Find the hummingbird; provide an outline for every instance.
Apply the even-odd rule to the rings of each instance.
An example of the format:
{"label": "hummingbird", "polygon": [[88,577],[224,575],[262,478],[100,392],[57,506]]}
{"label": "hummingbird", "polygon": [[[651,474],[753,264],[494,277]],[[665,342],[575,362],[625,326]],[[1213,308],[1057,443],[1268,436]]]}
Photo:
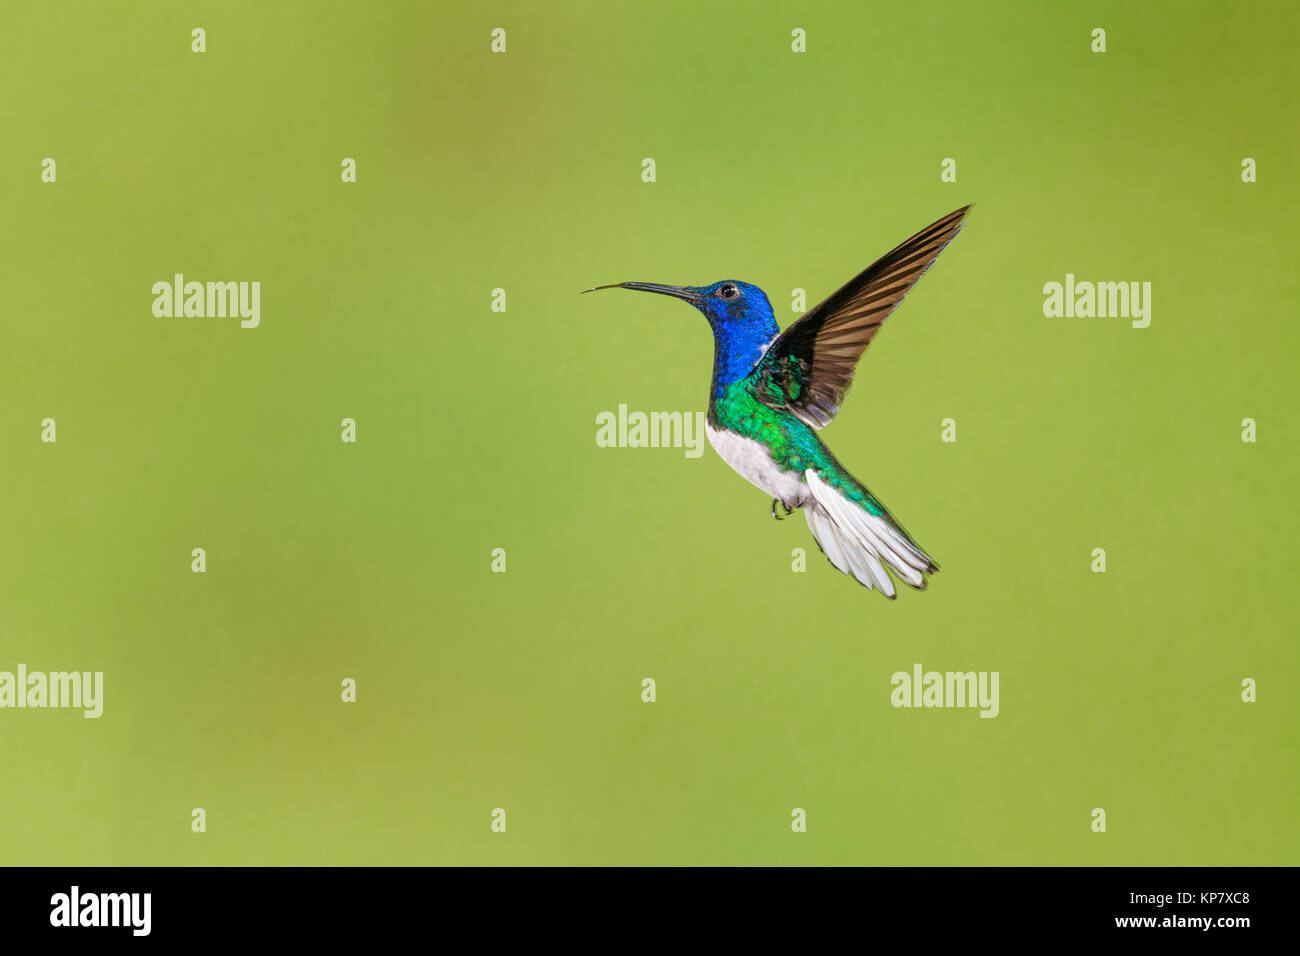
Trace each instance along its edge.
{"label": "hummingbird", "polygon": [[960,230],[969,211],[969,204],[929,225],[870,265],[782,332],[776,323],[772,306],[762,288],[737,280],[724,280],[703,286],[680,286],[628,281],[585,290],[621,288],[681,298],[705,315],[714,336],[714,359],[706,422],[708,440],[720,457],[744,478],[772,497],[771,515],[779,519],[801,508],[816,543],[835,568],[893,600],[897,595],[891,573],[914,589],[923,590],[938,567],[870,490],[839,463],[817,434],[836,416],[852,383],[857,363],[893,311]]}

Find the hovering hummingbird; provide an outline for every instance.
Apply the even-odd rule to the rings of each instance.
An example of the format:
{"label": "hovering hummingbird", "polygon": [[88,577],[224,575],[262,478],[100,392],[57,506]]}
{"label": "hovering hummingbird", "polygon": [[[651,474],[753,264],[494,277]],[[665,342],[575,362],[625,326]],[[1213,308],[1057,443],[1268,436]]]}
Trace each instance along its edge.
{"label": "hovering hummingbird", "polygon": [[629,281],[586,290],[621,288],[657,293],[684,299],[705,315],[715,336],[714,365],[707,416],[707,436],[720,457],[744,478],[773,497],[771,515],[779,519],[778,504],[788,516],[801,506],[814,539],[834,567],[893,600],[896,587],[885,567],[913,588],[923,590],[937,566],[870,491],[838,462],[816,433],[835,417],[850,387],[857,363],[887,318],[961,228],[970,205],[940,219],[890,251],[781,333],[769,301],[761,288],[733,279],[695,288]]}

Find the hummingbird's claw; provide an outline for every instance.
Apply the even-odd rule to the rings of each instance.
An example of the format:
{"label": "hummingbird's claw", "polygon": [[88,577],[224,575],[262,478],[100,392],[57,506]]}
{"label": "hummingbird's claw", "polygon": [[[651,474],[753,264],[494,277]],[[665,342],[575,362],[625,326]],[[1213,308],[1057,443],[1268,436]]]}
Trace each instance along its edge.
{"label": "hummingbird's claw", "polygon": [[[777,498],[773,498],[771,506],[771,514],[774,519],[778,520],[782,520],[792,514],[794,510],[786,505]],[[778,515],[777,509],[778,502],[785,511],[785,515]]]}

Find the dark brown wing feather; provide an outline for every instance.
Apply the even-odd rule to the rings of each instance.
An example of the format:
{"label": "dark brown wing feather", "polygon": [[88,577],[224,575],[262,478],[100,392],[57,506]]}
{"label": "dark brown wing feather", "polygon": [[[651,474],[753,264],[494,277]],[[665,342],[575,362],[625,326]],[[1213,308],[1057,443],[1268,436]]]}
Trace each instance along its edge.
{"label": "dark brown wing feather", "polygon": [[887,253],[784,331],[772,344],[755,370],[755,394],[767,404],[790,411],[816,430],[829,423],[838,411],[850,387],[857,363],[885,320],[960,229],[971,206],[965,206],[939,220]]}

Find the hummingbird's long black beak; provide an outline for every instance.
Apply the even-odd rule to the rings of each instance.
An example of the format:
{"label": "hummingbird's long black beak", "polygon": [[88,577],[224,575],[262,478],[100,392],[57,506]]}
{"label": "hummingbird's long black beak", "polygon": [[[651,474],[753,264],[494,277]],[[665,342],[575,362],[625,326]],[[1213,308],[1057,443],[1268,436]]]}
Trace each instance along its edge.
{"label": "hummingbird's long black beak", "polygon": [[682,299],[695,304],[700,301],[699,295],[691,290],[684,287],[652,283],[632,282],[625,282],[600,286],[584,290],[584,294],[588,292],[611,288],[622,288],[668,295]]}

